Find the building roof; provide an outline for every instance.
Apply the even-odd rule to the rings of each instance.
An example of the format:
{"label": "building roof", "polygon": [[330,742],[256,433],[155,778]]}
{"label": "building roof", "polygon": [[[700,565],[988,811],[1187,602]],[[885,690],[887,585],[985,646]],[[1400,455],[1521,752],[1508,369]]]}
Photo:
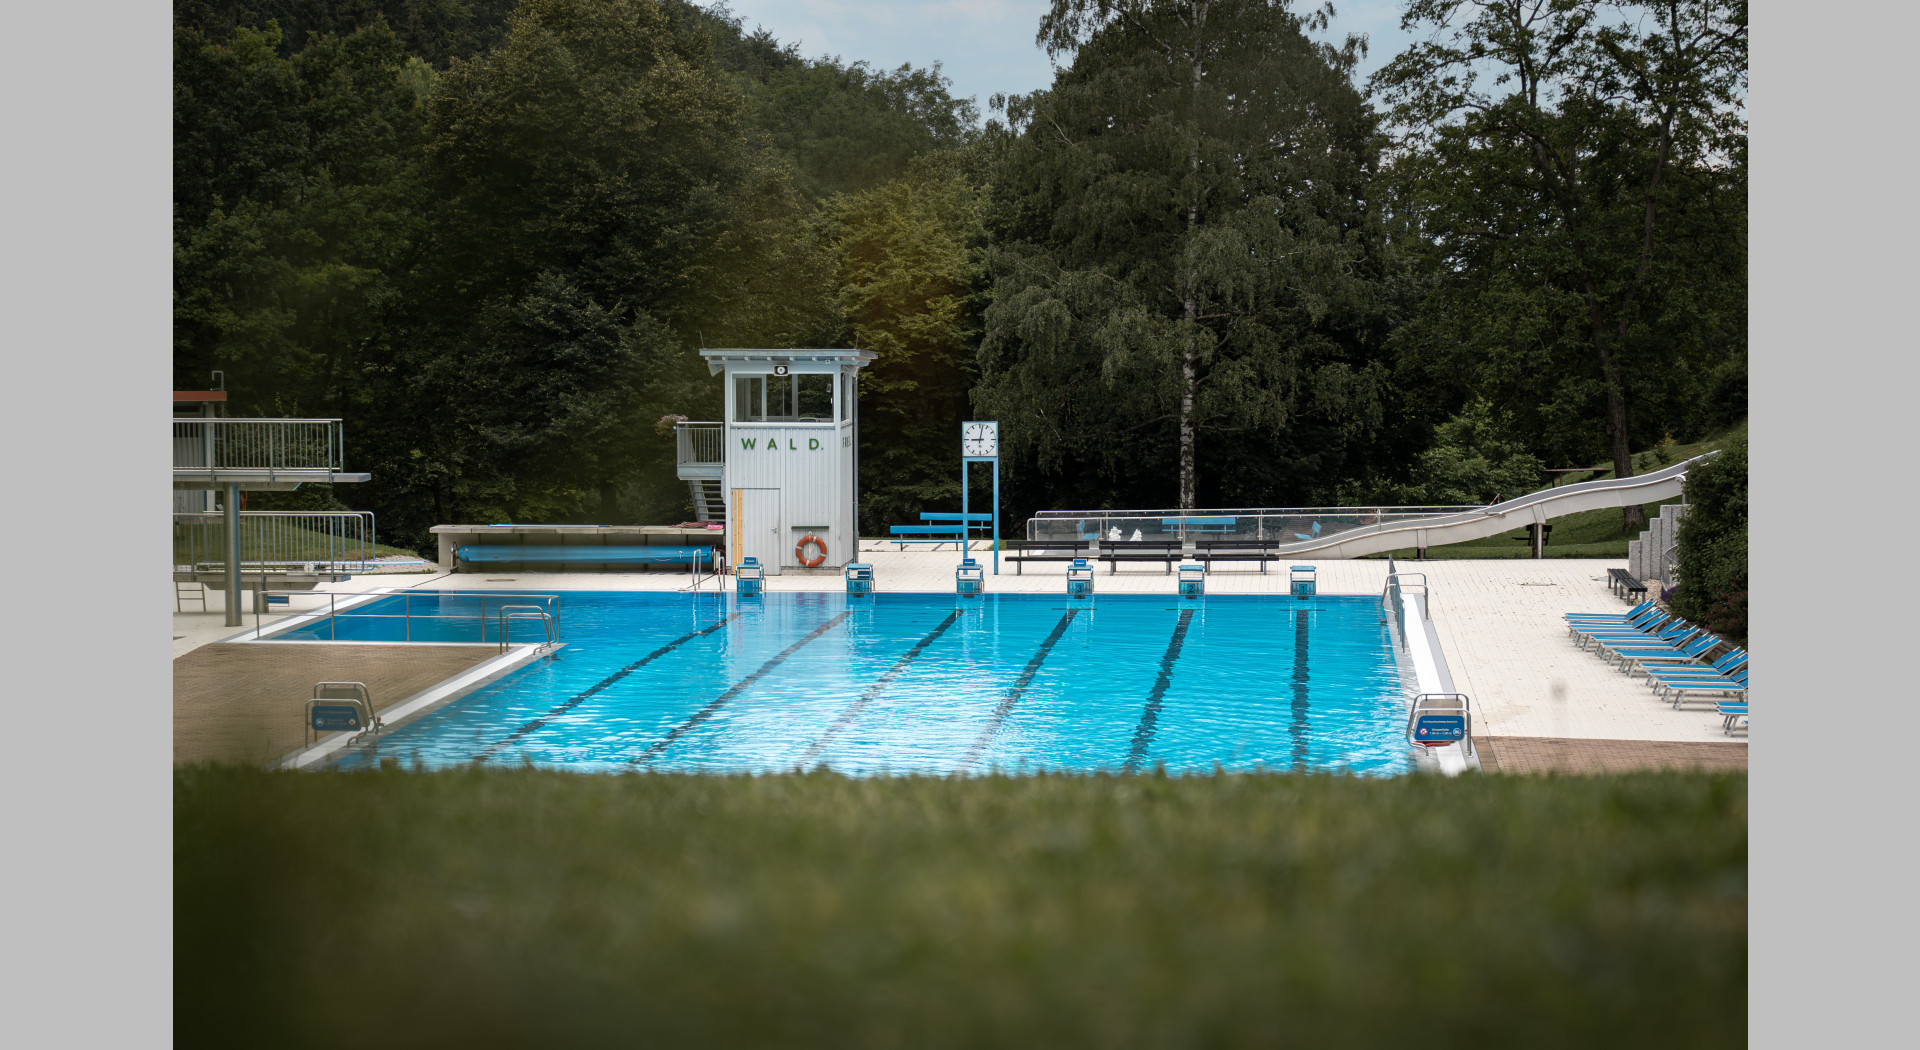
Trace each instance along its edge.
{"label": "building roof", "polygon": [[856,368],[863,367],[878,358],[874,351],[854,348],[702,348],[699,354],[708,361],[710,373],[717,374],[729,363],[766,362],[774,363],[811,362],[829,362],[852,363]]}

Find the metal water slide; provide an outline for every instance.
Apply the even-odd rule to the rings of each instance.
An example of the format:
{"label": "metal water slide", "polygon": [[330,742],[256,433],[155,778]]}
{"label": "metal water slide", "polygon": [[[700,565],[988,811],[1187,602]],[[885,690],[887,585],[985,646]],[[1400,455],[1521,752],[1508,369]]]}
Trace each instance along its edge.
{"label": "metal water slide", "polygon": [[1565,515],[1594,510],[1652,503],[1682,494],[1687,469],[1718,454],[1710,452],[1647,474],[1583,482],[1551,488],[1476,510],[1405,521],[1391,521],[1330,532],[1317,538],[1278,545],[1275,550],[1278,555],[1344,559],[1408,548],[1426,548],[1492,537]]}

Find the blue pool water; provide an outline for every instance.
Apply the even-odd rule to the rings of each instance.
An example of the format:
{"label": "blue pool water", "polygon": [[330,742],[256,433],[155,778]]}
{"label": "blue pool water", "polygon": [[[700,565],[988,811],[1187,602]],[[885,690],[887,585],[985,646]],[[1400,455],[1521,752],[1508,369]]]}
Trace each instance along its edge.
{"label": "blue pool water", "polygon": [[[479,761],[597,771],[643,770],[757,772],[826,766],[851,775],[1060,770],[1149,770],[1161,763],[1171,772],[1297,768],[1382,775],[1410,770],[1401,686],[1386,629],[1371,598],[1101,596],[1077,602],[1054,596],[897,594],[776,593],[743,600],[731,594],[566,593],[558,611],[563,649],[382,737],[340,761],[347,769],[391,756],[431,768]],[[441,618],[429,615],[436,600],[415,594],[409,630],[414,640],[492,640],[494,612],[484,628],[473,599],[447,599]],[[399,638],[398,599],[383,599],[352,616],[306,628],[305,637]],[[516,622],[513,638],[533,637],[539,628]]]}

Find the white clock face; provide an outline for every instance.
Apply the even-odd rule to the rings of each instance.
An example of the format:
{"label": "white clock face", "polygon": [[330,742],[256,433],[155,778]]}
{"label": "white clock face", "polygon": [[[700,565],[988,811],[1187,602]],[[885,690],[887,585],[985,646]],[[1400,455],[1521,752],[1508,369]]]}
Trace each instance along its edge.
{"label": "white clock face", "polygon": [[997,456],[997,421],[969,421],[962,424],[962,444],[964,456]]}

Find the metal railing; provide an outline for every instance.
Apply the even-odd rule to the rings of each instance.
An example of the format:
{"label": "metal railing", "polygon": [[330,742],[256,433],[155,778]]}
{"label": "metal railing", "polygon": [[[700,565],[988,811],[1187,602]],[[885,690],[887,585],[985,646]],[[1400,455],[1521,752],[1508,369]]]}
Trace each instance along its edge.
{"label": "metal railing", "polygon": [[[412,642],[415,620],[425,623],[470,621],[475,623],[478,643],[505,639],[506,619],[499,619],[493,638],[489,638],[490,615],[497,615],[507,607],[538,611],[544,618],[548,645],[559,638],[559,594],[528,594],[487,591],[404,591],[361,593],[323,592],[307,590],[263,590],[261,600],[255,607],[256,639],[262,628],[261,606],[265,605],[267,596],[287,598],[287,613],[326,618],[328,640],[337,640],[341,621],[364,620],[400,621],[399,641]],[[415,610],[416,600],[435,598],[436,611],[422,612]],[[361,607],[380,608],[396,598],[399,611],[360,611]],[[444,608],[450,598],[456,607],[471,602],[471,611],[446,612]],[[311,599],[313,607],[297,611],[291,604],[298,599]],[[439,637],[422,641],[455,641],[464,640]]]}
{"label": "metal railing", "polygon": [[552,646],[554,639],[553,620],[541,606],[521,604],[500,606],[497,614],[498,620],[499,648],[503,653],[510,645],[510,622],[515,619],[537,619],[543,627],[545,636],[543,645]]}
{"label": "metal railing", "polygon": [[1482,509],[1474,506],[1424,506],[1300,508],[1237,508],[1194,510],[1111,510],[1041,511],[1027,522],[1028,540],[1243,540],[1289,542],[1316,539],[1352,529],[1385,525]]}
{"label": "metal railing", "polygon": [[675,424],[677,443],[677,465],[707,465],[724,463],[724,423],[700,421],[693,422],[682,421]]}
{"label": "metal railing", "polygon": [[[1426,574],[1417,572],[1391,572],[1386,579],[1381,597],[1381,621],[1387,622],[1389,611],[1398,630],[1401,645],[1407,646],[1408,629],[1405,617],[1403,595],[1405,590],[1417,587],[1417,593],[1424,598],[1429,597]],[[1429,601],[1422,601],[1423,619],[1430,620],[1431,616]]]}
{"label": "metal railing", "polygon": [[[366,571],[375,556],[375,515],[368,511],[242,511],[239,515],[241,572],[258,569],[302,567],[312,571]],[[173,515],[173,560],[175,571],[224,571],[227,554],[225,517],[219,513],[177,513]]]}
{"label": "metal railing", "polygon": [[172,420],[173,471],[176,477],[231,471],[287,472],[304,474],[343,472],[343,423],[341,419],[284,419],[176,418]]}

